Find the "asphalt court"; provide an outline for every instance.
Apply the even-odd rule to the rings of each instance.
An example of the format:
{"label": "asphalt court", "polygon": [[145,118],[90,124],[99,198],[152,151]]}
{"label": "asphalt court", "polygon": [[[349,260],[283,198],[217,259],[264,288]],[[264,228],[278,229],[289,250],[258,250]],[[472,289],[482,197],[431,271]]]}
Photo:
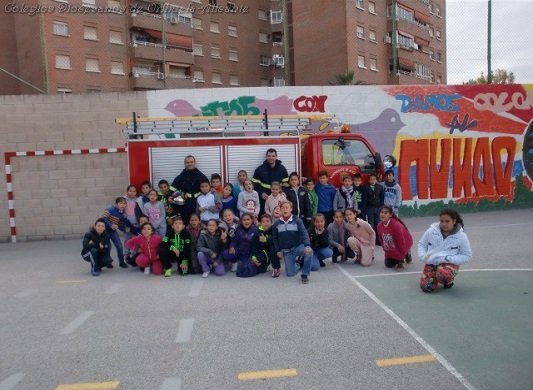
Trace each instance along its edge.
{"label": "asphalt court", "polygon": [[[41,389],[71,390],[78,388],[105,389],[344,389],[362,388],[383,389],[424,389],[428,387],[454,389],[533,389],[533,312],[532,255],[533,209],[465,215],[466,231],[473,246],[474,260],[462,268],[452,289],[425,294],[418,289],[418,282],[422,265],[415,259],[403,274],[384,268],[382,251],[378,247],[374,264],[367,268],[345,263],[331,265],[310,276],[310,285],[302,286],[297,279],[283,277],[274,280],[265,275],[249,279],[238,279],[232,274],[204,279],[197,275],[167,278],[146,275],[132,269],[122,270],[116,267],[95,278],[89,275],[87,265],[79,258],[80,240],[0,244],[0,329],[0,390]],[[435,217],[405,219],[416,242]]]}

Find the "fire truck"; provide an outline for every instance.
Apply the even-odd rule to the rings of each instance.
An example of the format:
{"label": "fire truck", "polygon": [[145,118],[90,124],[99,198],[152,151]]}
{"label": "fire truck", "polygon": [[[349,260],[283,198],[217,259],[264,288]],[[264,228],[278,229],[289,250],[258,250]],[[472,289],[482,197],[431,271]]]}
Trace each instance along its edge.
{"label": "fire truck", "polygon": [[128,164],[130,183],[138,185],[146,179],[155,184],[163,178],[171,182],[182,170],[185,156],[192,155],[196,160],[196,167],[208,177],[214,173],[220,173],[224,182],[236,183],[238,171],[245,170],[251,178],[255,170],[265,159],[266,151],[271,148],[276,149],[278,157],[289,173],[294,171],[299,173],[302,178],[318,179],[318,172],[324,170],[328,172],[331,183],[338,187],[344,174],[361,173],[365,184],[370,174],[376,174],[381,179],[383,169],[380,154],[376,152],[368,140],[359,134],[351,133],[347,125],[337,126],[334,131],[329,131],[323,134],[310,133],[312,120],[331,121],[335,119],[333,115],[283,115],[269,116],[265,110],[264,115],[242,116],[200,116],[165,118],[137,118],[134,112],[132,118],[117,118],[116,123],[125,125],[124,132],[127,136]]}

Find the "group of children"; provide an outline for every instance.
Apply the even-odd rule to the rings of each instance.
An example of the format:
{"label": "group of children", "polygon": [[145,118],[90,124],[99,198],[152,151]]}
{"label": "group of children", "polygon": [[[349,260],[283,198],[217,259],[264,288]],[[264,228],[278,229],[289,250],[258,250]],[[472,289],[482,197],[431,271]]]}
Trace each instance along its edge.
{"label": "group of children", "polygon": [[[108,207],[84,238],[82,257],[91,263],[91,275],[98,276],[104,267],[113,268],[110,252],[110,242],[115,246],[120,267],[139,266],[145,274],[172,276],[172,263],[177,263],[177,272],[182,275],[199,273],[205,278],[212,273],[218,276],[226,274],[226,266],[240,277],[249,277],[272,271],[271,277],[280,277],[283,259],[287,276],[295,276],[301,269],[301,279],[304,284],[309,282],[309,273],[325,266],[327,261],[336,262],[349,260],[367,267],[373,262],[375,244],[383,246],[386,267],[404,271],[404,264],[413,261],[410,252],[413,240],[406,226],[396,215],[401,202],[401,189],[394,179],[394,171],[388,170],[384,183],[378,183],[375,175],[370,176],[367,186],[363,186],[361,175],[345,175],[339,189],[330,184],[327,172],[320,171],[318,183],[308,178],[300,187],[298,173],[291,173],[287,187],[278,182],[272,183],[270,196],[262,203],[245,171],[239,171],[237,184],[222,185],[221,175],[212,175],[211,181],[201,181],[196,211],[186,222],[179,213],[179,192],[162,179],[158,184],[159,192],[152,188],[149,182],[142,182],[140,197],[134,185],[127,186],[126,197],[117,197],[114,206]],[[447,245],[447,254],[441,259],[435,252],[437,226],[432,226],[419,243],[417,257],[426,264],[421,281],[422,291],[433,291],[439,282],[450,288],[460,264],[469,261],[471,254],[460,216],[449,211],[441,215],[439,226],[444,240],[461,236],[463,247],[457,254]],[[125,253],[118,231],[124,232]]]}

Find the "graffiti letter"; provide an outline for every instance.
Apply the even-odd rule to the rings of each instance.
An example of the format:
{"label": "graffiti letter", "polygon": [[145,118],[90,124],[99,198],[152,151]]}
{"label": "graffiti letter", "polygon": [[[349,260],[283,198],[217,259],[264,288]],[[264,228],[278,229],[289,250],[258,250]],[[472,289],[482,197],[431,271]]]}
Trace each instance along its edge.
{"label": "graffiti letter", "polygon": [[[229,106],[228,102],[224,102],[214,101],[215,102],[211,102],[204,106],[200,107],[203,116],[218,116],[223,115],[229,110]],[[219,109],[221,109],[221,113],[218,112]]]}
{"label": "graffiti letter", "polygon": [[401,101],[401,112],[407,112],[410,110],[411,104],[411,98],[407,95],[400,95],[402,94],[394,96],[396,97],[394,98]]}
{"label": "graffiti letter", "polygon": [[491,166],[489,139],[488,137],[478,138],[475,148],[473,159],[473,183],[477,196],[489,196],[494,195],[494,185]]}
{"label": "graffiti letter", "polygon": [[294,102],[293,105],[296,110],[300,112],[325,112],[325,103],[327,99],[326,95],[317,96],[315,95],[311,97],[303,96],[298,97]]}
{"label": "graffiti letter", "polygon": [[416,194],[419,199],[428,199],[428,183],[429,147],[429,140],[425,139],[420,139],[416,140],[405,140],[401,142],[398,172],[398,181],[402,183],[402,197],[406,200],[410,200],[414,197],[411,188],[413,184],[411,181],[411,165],[412,161],[415,161],[416,182]]}
{"label": "graffiti letter", "polygon": [[[465,143],[463,153],[461,153],[463,140],[462,138],[455,138],[453,141],[453,183],[452,196],[455,198],[460,198],[462,193],[466,197],[471,197],[472,195],[471,173],[472,165],[472,139],[468,138],[464,139]],[[462,162],[461,161],[461,155],[463,155]]]}
{"label": "graffiti letter", "polygon": [[[496,185],[496,190],[497,194],[505,196],[511,196],[511,184],[513,169],[514,159],[516,148],[516,140],[512,137],[498,137],[493,139],[492,145],[492,151],[494,171],[494,177]],[[506,160],[504,164],[502,164],[502,154],[506,155]]]}
{"label": "graffiti letter", "polygon": [[470,122],[468,122],[469,118],[469,113],[465,114],[464,120],[460,123],[458,119],[459,118],[458,114],[454,115],[454,116],[451,123],[448,123],[445,125],[450,126],[450,134],[453,134],[453,131],[457,129],[461,132],[463,132],[470,128],[477,126],[478,122],[476,119],[475,119]]}
{"label": "graffiti letter", "polygon": [[440,139],[441,157],[440,162],[437,161],[438,144],[440,140],[436,139],[430,139],[430,163],[429,167],[430,171],[430,199],[447,198],[451,156],[452,152],[452,146],[451,139]]}

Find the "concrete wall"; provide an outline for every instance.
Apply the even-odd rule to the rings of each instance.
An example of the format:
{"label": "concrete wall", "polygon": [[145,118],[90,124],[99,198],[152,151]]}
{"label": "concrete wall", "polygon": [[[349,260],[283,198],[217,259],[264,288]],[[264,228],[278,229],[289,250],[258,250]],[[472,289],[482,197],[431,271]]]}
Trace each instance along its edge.
{"label": "concrete wall", "polygon": [[[123,195],[128,181],[126,153],[109,153],[38,156],[18,156],[10,158],[14,210],[18,241],[56,238],[79,237],[117,196]],[[40,95],[0,96],[0,153],[10,152],[118,148],[124,148],[126,138],[121,126],[114,123],[116,117],[130,117],[133,110],[143,117],[147,115],[146,93],[142,92],[80,95]],[[0,241],[7,241],[11,239],[8,198],[5,175],[0,175]]]}

